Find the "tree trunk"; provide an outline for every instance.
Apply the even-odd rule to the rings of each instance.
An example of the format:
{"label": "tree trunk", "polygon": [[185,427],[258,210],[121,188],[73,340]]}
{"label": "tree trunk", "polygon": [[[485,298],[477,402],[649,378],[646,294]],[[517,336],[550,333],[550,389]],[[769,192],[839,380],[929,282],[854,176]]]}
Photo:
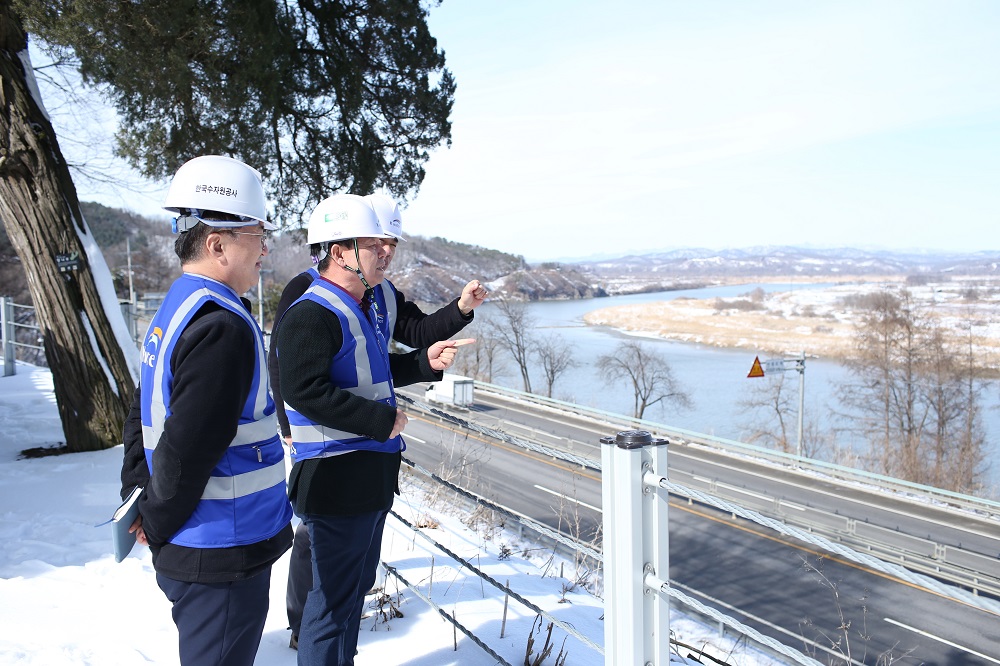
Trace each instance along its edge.
{"label": "tree trunk", "polygon": [[[0,1],[0,216],[25,270],[53,380],[55,395],[69,452],[105,449],[119,442],[134,385],[124,354],[116,337],[95,283],[83,239],[91,240],[79,208],[76,191],[47,116],[30,91],[27,74],[19,53],[27,51],[27,35],[8,1]],[[76,269],[60,274],[55,255],[74,255],[80,263]]]}

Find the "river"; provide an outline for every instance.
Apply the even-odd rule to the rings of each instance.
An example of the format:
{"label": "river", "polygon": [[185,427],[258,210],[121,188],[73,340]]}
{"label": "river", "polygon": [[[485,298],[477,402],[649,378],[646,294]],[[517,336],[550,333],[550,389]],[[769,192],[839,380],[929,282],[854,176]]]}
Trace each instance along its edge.
{"label": "river", "polygon": [[[559,377],[554,385],[553,398],[615,413],[632,415],[634,397],[631,388],[623,382],[610,386],[598,372],[595,359],[612,351],[627,335],[607,327],[585,325],[582,316],[593,310],[620,305],[637,304],[681,298],[732,298],[760,288],[767,292],[820,288],[826,284],[771,284],[761,283],[567,301],[544,301],[527,304],[527,314],[538,332],[557,334],[573,349],[578,365]],[[666,358],[679,385],[690,396],[691,409],[679,409],[669,404],[648,407],[643,418],[672,427],[742,441],[749,435],[754,418],[740,402],[763,388],[769,380],[747,377],[756,355],[763,361],[773,355],[746,349],[731,349],[644,337],[640,337],[641,344]],[[853,446],[848,436],[839,425],[837,391],[850,377],[849,371],[836,361],[808,357],[805,367],[804,413],[807,427],[811,421],[824,433],[834,433],[837,446]],[[997,453],[1000,434],[1000,411],[997,406],[1000,382],[985,382],[981,405],[991,459]],[[789,370],[785,378],[785,388],[791,396],[792,411],[784,416],[794,443],[798,398],[798,373]],[[492,378],[495,384],[523,390],[518,368],[508,359],[505,372]],[[532,389],[537,393],[544,391],[545,382],[535,366],[531,371]],[[986,474],[993,485],[1000,485],[1000,470],[993,469]],[[488,316],[493,306],[488,303],[480,308],[479,317]]]}

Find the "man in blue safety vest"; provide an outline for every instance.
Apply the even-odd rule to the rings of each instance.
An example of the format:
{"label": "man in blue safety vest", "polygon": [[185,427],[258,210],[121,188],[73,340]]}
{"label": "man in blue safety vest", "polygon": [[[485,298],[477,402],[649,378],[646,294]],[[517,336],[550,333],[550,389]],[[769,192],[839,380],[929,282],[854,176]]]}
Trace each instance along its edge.
{"label": "man in blue safety vest", "polygon": [[140,514],[131,528],[140,543],[150,546],[158,585],[173,605],[172,614],[178,630],[181,664],[252,666],[268,611],[271,565],[292,545],[291,508],[286,492],[284,450],[278,434],[274,403],[269,392],[263,335],[241,295],[257,283],[268,232],[275,228],[267,222],[265,198],[259,174],[245,163],[223,156],[202,156],[185,163],[174,176],[164,207],[175,214],[176,250],[183,269],[154,316],[144,342],[140,380],[124,430],[123,497],[137,485],[144,488],[138,504]]}
{"label": "man in blue safety vest", "polygon": [[357,195],[337,195],[320,202],[309,219],[308,243],[321,245],[329,257],[315,282],[283,313],[278,328],[276,353],[285,409],[291,431],[293,466],[289,481],[289,497],[308,530],[312,547],[313,584],[306,598],[298,643],[299,665],[353,665],[364,597],[375,581],[385,519],[393,501],[404,442],[401,436],[408,419],[397,406],[394,385],[437,380],[453,361],[459,341],[441,341],[406,354],[389,354],[384,316],[373,307],[373,290],[383,280],[388,254],[382,242],[386,236],[370,203]]}

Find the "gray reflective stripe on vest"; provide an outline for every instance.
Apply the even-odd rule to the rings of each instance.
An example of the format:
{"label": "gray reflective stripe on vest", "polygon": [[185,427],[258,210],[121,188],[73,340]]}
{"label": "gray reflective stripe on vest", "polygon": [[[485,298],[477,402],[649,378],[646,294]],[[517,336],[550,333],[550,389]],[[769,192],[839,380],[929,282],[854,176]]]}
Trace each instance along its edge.
{"label": "gray reflective stripe on vest", "polygon": [[[320,443],[325,441],[349,439],[367,437],[367,435],[340,430],[315,424],[305,425],[298,425],[290,424],[290,432],[293,442],[303,443]],[[358,387],[342,389],[352,394],[372,400],[380,400],[391,397],[391,388],[388,382],[380,382],[380,383],[365,387]],[[287,402],[285,405],[286,411],[295,411]]]}
{"label": "gray reflective stripe on vest", "polygon": [[[276,418],[264,418],[264,412],[267,402],[268,394],[266,355],[260,336],[256,335],[256,323],[245,310],[242,303],[207,289],[201,288],[193,292],[174,313],[164,334],[161,343],[161,348],[166,348],[174,336],[180,333],[179,325],[190,312],[203,304],[199,302],[203,296],[208,296],[210,300],[217,299],[226,303],[232,307],[232,311],[241,316],[250,326],[255,335],[259,381],[254,402],[254,414],[256,421],[240,427],[237,432],[237,439],[230,444],[251,443],[268,439],[277,432]],[[166,418],[166,407],[164,403],[162,385],[163,374],[171,359],[161,359],[154,372],[153,393],[150,404],[151,426],[143,428],[145,449],[155,449],[163,430],[163,425]],[[248,434],[244,435],[242,430],[246,426]],[[243,439],[252,435],[256,439]],[[255,429],[264,434],[260,437]]]}
{"label": "gray reflective stripe on vest", "polygon": [[[358,373],[358,387],[372,386],[373,381],[370,362],[367,351],[367,338],[363,332],[362,325],[355,312],[337,296],[327,291],[325,287],[320,286],[313,290],[313,294],[328,304],[330,308],[344,315],[348,322],[350,332],[356,343],[354,353],[354,363]],[[345,334],[344,340],[345,344],[348,339]]]}
{"label": "gray reflective stripe on vest", "polygon": [[365,435],[335,429],[322,426],[312,425],[302,425],[298,426],[290,425],[290,432],[293,442],[300,444],[321,443],[328,441],[367,438]]}
{"label": "gray reflective stripe on vest", "polygon": [[201,498],[203,500],[224,500],[244,497],[260,491],[269,489],[279,484],[284,484],[286,480],[284,458],[278,462],[265,468],[229,477],[210,477]]}
{"label": "gray reflective stripe on vest", "polygon": [[386,303],[388,328],[387,340],[393,338],[396,320],[398,315],[396,293],[394,286],[385,279],[380,286],[383,292],[383,296]]}
{"label": "gray reflective stripe on vest", "polygon": [[[259,421],[240,424],[233,440],[229,443],[230,447],[235,446],[253,444],[260,442],[265,442],[277,434],[277,424],[275,418],[265,418]],[[144,442],[149,441],[147,438],[159,440],[154,428],[147,426],[143,426],[143,434]],[[156,445],[146,448],[154,449]]]}

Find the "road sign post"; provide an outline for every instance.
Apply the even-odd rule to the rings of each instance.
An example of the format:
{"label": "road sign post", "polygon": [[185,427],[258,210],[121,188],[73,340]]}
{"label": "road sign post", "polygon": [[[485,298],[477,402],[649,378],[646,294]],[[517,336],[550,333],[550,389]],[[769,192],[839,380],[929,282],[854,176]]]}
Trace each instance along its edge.
{"label": "road sign post", "polygon": [[804,389],[805,355],[804,350],[798,358],[782,359],[769,359],[762,362],[756,356],[747,378],[763,377],[770,373],[783,372],[790,370],[796,370],[799,374],[799,398],[797,428],[797,442],[796,455],[801,458],[802,452],[804,405]]}

